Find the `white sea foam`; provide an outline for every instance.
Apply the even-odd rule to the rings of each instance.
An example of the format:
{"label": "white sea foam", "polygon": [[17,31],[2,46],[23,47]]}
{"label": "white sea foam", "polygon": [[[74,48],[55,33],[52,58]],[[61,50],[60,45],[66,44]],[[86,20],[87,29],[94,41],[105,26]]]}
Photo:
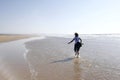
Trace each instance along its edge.
{"label": "white sea foam", "polygon": [[[35,65],[32,65],[30,61],[29,61],[27,57],[29,51],[30,50],[26,48],[24,43],[25,52],[24,54],[24,58],[28,65],[30,73],[31,73],[31,80],[37,80],[36,77],[38,73],[35,69],[34,66]],[[45,39],[45,36],[41,37],[38,37],[30,39],[25,41],[26,42],[38,39]]]}

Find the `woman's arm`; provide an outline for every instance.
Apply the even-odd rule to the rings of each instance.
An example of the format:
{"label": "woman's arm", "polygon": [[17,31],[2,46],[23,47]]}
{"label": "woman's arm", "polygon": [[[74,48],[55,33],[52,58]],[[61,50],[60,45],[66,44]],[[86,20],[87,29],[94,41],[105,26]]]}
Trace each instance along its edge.
{"label": "woman's arm", "polygon": [[72,43],[74,40],[73,38],[69,43],[68,41],[68,44]]}

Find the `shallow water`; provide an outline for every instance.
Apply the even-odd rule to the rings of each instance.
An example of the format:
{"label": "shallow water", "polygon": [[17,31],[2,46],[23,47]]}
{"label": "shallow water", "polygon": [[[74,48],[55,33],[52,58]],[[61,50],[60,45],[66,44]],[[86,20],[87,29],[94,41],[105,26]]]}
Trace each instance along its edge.
{"label": "shallow water", "polygon": [[25,60],[24,55],[26,48],[25,50],[24,42],[29,41],[36,39],[39,39],[37,38],[29,38],[31,39],[26,39],[20,40],[9,42],[4,43],[0,43],[0,65],[1,63],[0,68],[0,79],[5,80],[29,80],[31,79],[30,76],[31,75],[29,69],[29,68]]}
{"label": "shallow water", "polygon": [[[120,63],[118,60],[120,59],[119,51],[120,52],[119,48],[120,46],[118,45],[116,48],[116,44],[119,44],[119,41],[117,43],[116,40],[104,39],[93,40],[95,39],[83,40],[85,41],[84,43],[88,45],[86,47],[86,45],[81,48],[81,58],[77,59],[73,57],[74,53],[72,50],[72,45],[73,44],[69,45],[66,44],[69,39],[63,38],[48,38],[45,40],[40,40],[42,41],[37,40],[30,42],[26,43],[26,48],[29,49],[27,57],[28,61],[30,61],[29,65],[33,65],[32,69],[34,69],[36,73],[33,73],[35,78],[36,78],[36,80],[42,79],[43,80],[49,80],[47,79],[54,80],[76,80],[115,80],[119,80],[120,72],[120,67],[119,63]],[[106,42],[106,46],[105,44]],[[33,57],[34,55],[34,59]],[[33,46],[30,46],[31,45]]]}
{"label": "shallow water", "polygon": [[[23,40],[0,44],[0,63],[2,64],[0,67],[0,77],[4,80],[119,80],[120,78],[120,49],[120,43],[119,39],[109,38],[104,37],[100,38],[95,38],[83,39],[84,43],[83,47],[80,50],[80,58],[74,58],[73,45],[73,44],[68,45],[67,42],[71,40],[71,38],[62,38],[52,37],[48,37],[45,39],[35,39],[31,41],[27,40]],[[22,43],[26,42],[24,45]]]}

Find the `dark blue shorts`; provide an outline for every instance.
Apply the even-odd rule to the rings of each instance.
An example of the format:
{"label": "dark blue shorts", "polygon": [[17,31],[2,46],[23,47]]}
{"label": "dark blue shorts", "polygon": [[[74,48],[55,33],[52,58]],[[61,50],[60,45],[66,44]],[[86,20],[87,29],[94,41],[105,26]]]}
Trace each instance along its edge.
{"label": "dark blue shorts", "polygon": [[75,43],[74,47],[74,51],[77,52],[78,52],[80,48],[82,45],[80,42],[76,42],[78,43]]}

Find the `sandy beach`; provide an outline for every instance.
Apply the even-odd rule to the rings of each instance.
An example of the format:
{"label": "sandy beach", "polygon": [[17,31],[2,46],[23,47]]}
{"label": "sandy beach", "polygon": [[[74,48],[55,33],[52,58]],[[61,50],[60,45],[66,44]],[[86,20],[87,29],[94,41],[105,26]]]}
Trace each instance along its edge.
{"label": "sandy beach", "polygon": [[1,62],[0,71],[0,78],[3,80],[119,80],[120,78],[120,49],[120,37],[111,37],[98,35],[92,36],[85,36],[83,35],[82,37],[84,45],[83,46],[80,50],[80,58],[74,58],[74,56],[73,47],[74,43],[68,45],[67,43],[73,38],[55,37],[48,37],[41,39],[35,39],[29,40],[31,39],[26,39],[15,41],[0,44],[0,64]]}
{"label": "sandy beach", "polygon": [[8,42],[12,41],[17,40],[28,38],[35,36],[36,35],[24,35],[20,34],[22,35],[18,34],[0,34],[0,42]]}

